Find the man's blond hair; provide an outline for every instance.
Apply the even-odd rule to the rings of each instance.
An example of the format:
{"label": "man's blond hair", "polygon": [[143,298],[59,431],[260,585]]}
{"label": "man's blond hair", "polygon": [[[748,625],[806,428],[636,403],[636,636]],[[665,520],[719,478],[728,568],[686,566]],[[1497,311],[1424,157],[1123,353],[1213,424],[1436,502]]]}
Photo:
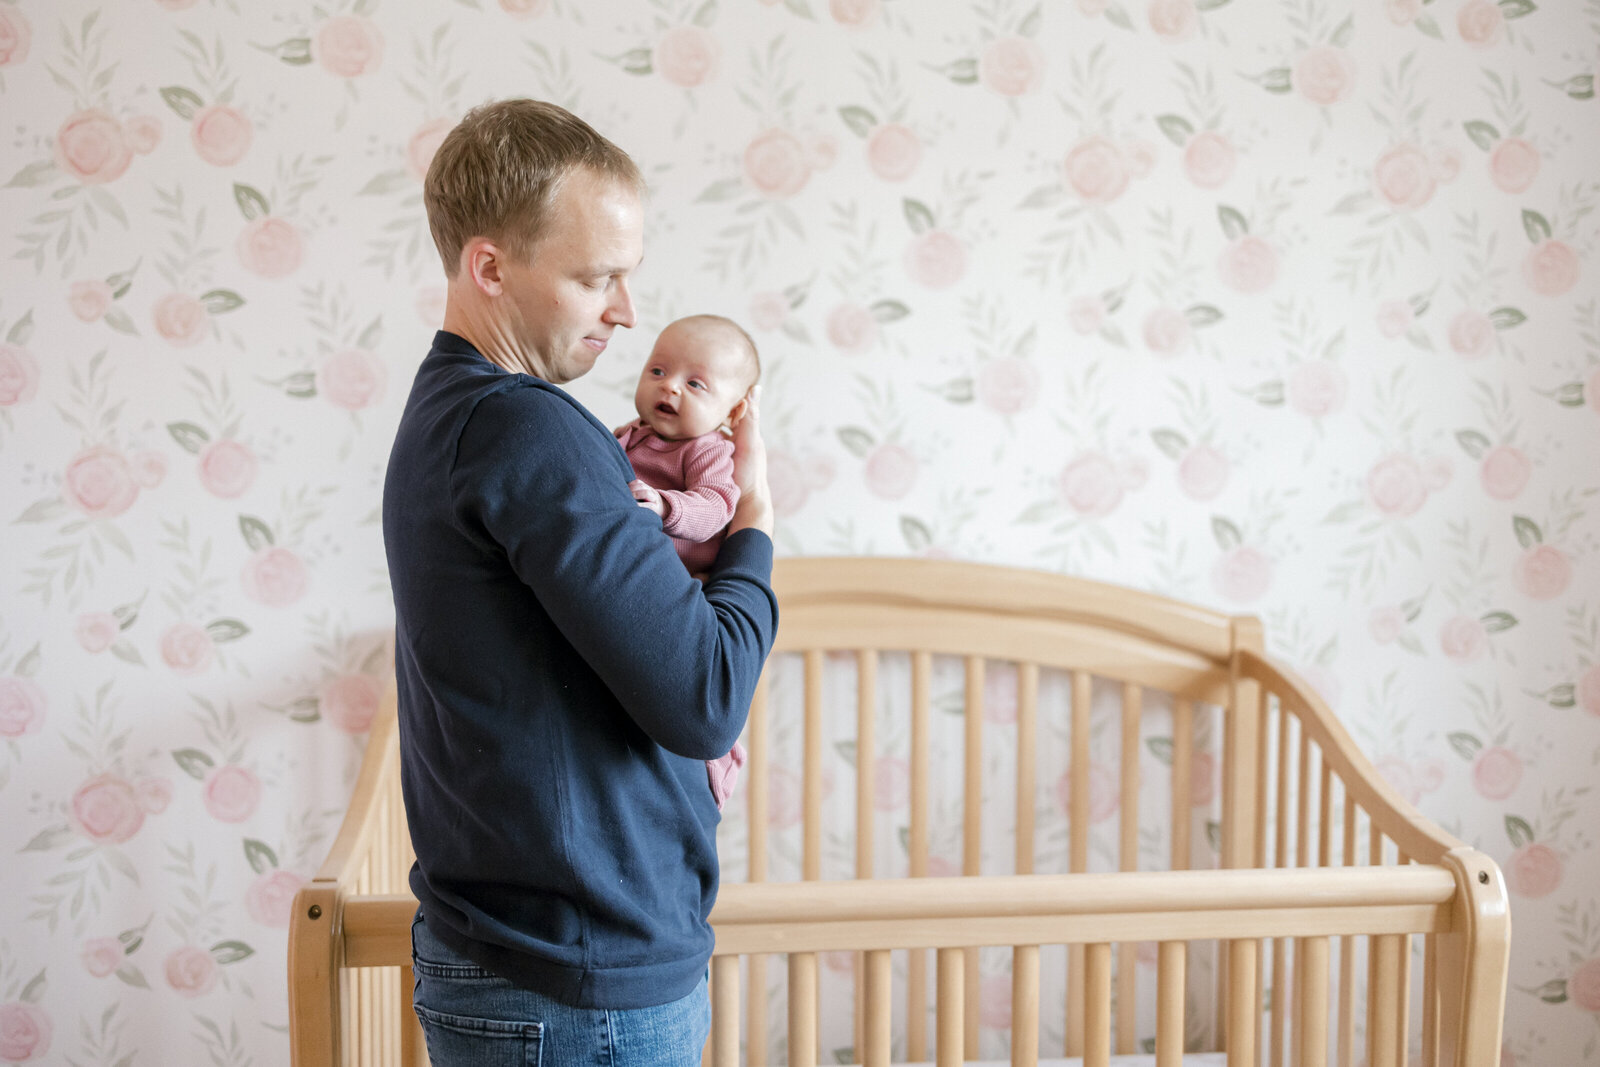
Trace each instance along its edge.
{"label": "man's blond hair", "polygon": [[456,276],[462,249],[472,237],[489,237],[519,259],[527,259],[548,224],[549,208],[566,176],[577,168],[587,169],[643,193],[645,181],[631,157],[579,118],[556,104],[528,99],[510,99],[482,105],[469,111],[444,139],[431,162],[424,184],[424,202],[432,235],[448,277]]}

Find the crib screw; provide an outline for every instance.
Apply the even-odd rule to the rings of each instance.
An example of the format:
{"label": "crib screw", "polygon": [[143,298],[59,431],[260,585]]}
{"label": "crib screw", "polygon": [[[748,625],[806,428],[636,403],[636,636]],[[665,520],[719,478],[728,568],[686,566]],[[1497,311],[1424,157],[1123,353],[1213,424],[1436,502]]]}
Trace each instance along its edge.
{"label": "crib screw", "polygon": [[1481,884],[1487,885],[1490,881],[1490,877],[1487,871],[1479,871],[1478,880]]}
{"label": "crib screw", "polygon": [[320,905],[314,904],[308,908],[308,915],[310,919],[315,920],[320,918],[322,914],[322,910]]}

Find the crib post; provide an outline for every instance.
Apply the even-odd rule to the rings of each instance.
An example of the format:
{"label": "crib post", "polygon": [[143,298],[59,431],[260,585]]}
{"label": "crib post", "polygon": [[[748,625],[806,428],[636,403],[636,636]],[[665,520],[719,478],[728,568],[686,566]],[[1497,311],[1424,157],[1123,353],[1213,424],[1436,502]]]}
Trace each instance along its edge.
{"label": "crib post", "polygon": [[[1472,848],[1460,848],[1444,853],[1439,862],[1455,875],[1458,889],[1451,933],[1436,935],[1439,949],[1438,977],[1441,1063],[1454,1067],[1471,1067],[1499,1063],[1509,962],[1510,915],[1506,888],[1499,868],[1488,856]],[[1476,950],[1468,956],[1468,944]]]}
{"label": "crib post", "polygon": [[[1244,674],[1241,664],[1241,652],[1264,653],[1264,633],[1260,619],[1240,615],[1230,621],[1230,705],[1226,710],[1226,729],[1224,745],[1222,837],[1220,867],[1231,869],[1253,868],[1258,861],[1254,829],[1259,808],[1264,802],[1256,770],[1264,742],[1260,684]],[[1226,995],[1219,998],[1230,1067],[1245,1064],[1254,1067],[1256,1042],[1260,1026],[1257,958],[1261,942],[1230,942],[1226,957]],[[1251,1033],[1235,1033],[1238,1026],[1250,1026]]]}
{"label": "crib post", "polygon": [[335,928],[338,915],[338,882],[319,878],[301,887],[294,900],[289,935],[289,1000],[291,1060],[295,1067],[336,1067],[341,1061],[340,1034],[341,1008],[340,998],[341,934]]}

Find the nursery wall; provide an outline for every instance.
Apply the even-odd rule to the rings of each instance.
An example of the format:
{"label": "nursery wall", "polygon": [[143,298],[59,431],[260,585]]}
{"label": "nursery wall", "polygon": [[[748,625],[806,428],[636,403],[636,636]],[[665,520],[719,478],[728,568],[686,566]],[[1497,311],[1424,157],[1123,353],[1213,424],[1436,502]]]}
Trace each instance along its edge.
{"label": "nursery wall", "polygon": [[391,430],[442,309],[442,278],[421,211],[419,178],[444,131],[473,103],[522,93],[569,105],[635,155],[651,182],[638,323],[573,390],[611,425],[629,418],[632,382],[655,331],[676,314],[713,310],[745,322],[764,349],[771,468],[783,554],[944,555],[1080,574],[1263,616],[1274,651],[1315,682],[1389,778],[1428,814],[1505,865],[1514,898],[1515,935],[1505,1063],[1600,1064],[1600,799],[1590,789],[1600,756],[1600,293],[1596,280],[1600,0],[939,0],[460,0],[456,1],[0,0],[0,339],[0,811],[0,1061],[265,1066],[286,1061],[285,928],[290,897],[331,840],[378,696],[391,610],[377,516]]}

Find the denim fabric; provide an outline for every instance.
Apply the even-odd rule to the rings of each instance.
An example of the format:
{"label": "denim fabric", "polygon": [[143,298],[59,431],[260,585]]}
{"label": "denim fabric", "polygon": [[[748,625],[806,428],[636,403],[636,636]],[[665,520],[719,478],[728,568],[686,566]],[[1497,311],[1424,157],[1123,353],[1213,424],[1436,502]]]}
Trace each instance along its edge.
{"label": "denim fabric", "polygon": [[415,984],[414,1007],[422,1027],[432,1067],[692,1067],[698,1067],[710,1027],[710,1003],[705,980],[685,998],[662,1005],[630,1010],[578,1009],[512,984],[446,947],[430,933],[419,910],[412,927]]}

